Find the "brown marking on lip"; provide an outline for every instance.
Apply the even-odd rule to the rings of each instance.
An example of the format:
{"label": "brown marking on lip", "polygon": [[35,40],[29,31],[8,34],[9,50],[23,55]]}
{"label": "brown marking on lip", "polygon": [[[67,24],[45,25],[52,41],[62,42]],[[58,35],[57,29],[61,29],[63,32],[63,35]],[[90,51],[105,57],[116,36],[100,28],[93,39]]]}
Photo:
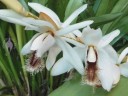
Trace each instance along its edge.
{"label": "brown marking on lip", "polygon": [[32,56],[30,58],[30,64],[33,68],[34,67],[40,63],[41,62],[39,57],[38,59],[36,56],[36,52],[35,50],[32,54]]}
{"label": "brown marking on lip", "polygon": [[32,54],[32,56],[30,56],[30,65],[34,65],[32,64],[35,57],[36,52],[35,50]]}
{"label": "brown marking on lip", "polygon": [[87,79],[91,82],[93,82],[95,79],[97,69],[96,65],[96,61],[95,63],[89,62],[87,62],[88,66],[86,69],[87,73]]}

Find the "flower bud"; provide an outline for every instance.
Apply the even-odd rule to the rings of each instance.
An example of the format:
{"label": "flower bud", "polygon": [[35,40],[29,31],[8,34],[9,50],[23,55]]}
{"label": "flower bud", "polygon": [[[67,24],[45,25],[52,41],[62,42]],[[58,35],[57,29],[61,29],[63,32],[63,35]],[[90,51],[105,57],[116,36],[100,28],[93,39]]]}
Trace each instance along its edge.
{"label": "flower bud", "polygon": [[2,2],[9,8],[24,16],[26,16],[30,13],[29,12],[25,10],[25,9],[20,3],[18,0],[0,0]]}

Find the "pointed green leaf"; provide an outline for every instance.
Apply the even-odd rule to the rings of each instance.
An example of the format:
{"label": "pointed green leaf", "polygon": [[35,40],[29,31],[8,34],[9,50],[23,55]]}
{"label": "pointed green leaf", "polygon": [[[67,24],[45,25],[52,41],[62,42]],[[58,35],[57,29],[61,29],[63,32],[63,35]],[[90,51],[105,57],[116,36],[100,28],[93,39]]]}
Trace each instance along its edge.
{"label": "pointed green leaf", "polygon": [[64,20],[64,16],[65,10],[69,0],[55,0],[57,1],[52,0],[48,0],[48,7],[54,11],[59,17],[62,22]]}
{"label": "pointed green leaf", "polygon": [[122,16],[121,16],[116,20],[110,23],[105,25],[103,28],[103,30],[105,33],[111,31],[112,30],[114,26],[116,26],[121,19],[127,14],[128,14],[128,10],[127,6],[128,4],[127,0],[119,0],[113,8],[111,12],[111,13],[122,12],[123,13]]}
{"label": "pointed green leaf", "polygon": [[83,1],[84,0],[70,0],[66,8],[64,20],[66,20],[71,14],[72,13],[82,5]]}
{"label": "pointed green leaf", "polygon": [[107,14],[100,16],[88,18],[88,20],[94,20],[94,23],[91,25],[95,27],[97,26],[105,24],[114,20],[123,14],[121,13],[117,13],[113,14]]}

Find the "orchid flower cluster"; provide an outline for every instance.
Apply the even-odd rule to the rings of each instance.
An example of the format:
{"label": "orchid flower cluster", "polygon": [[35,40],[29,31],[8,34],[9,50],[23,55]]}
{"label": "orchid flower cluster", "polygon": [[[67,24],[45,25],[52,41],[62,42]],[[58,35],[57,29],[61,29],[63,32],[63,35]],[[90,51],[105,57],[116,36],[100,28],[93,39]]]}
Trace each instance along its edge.
{"label": "orchid flower cluster", "polygon": [[[118,29],[104,36],[102,36],[102,32],[100,28],[96,29],[91,29],[90,26],[93,22],[92,20],[89,20],[81,22],[75,24],[71,24],[74,19],[87,8],[87,4],[84,5],[79,8],[75,11],[63,22],[61,22],[58,16],[50,9],[40,4],[36,3],[28,3],[29,6],[38,13],[39,13],[39,17],[34,18],[32,17],[27,17],[20,14],[13,10],[9,9],[4,9],[0,10],[0,19],[1,19],[8,22],[25,26],[25,30],[33,30],[37,32],[26,45],[22,48],[21,52],[24,56],[28,54],[28,59],[26,60],[26,64],[25,66],[26,70],[33,74],[38,73],[38,72],[43,70],[46,65],[47,70],[51,71],[51,76],[55,76],[68,72],[72,69],[76,69],[82,76],[82,82],[83,84],[87,84],[95,87],[98,86],[102,86],[105,90],[110,91],[112,87],[116,85],[119,81],[120,79],[120,75],[122,75],[126,77],[128,77],[128,64],[127,62],[122,64],[121,63],[124,58],[127,54],[128,52],[128,48],[127,48],[122,52],[120,56],[119,57],[117,53],[115,50],[109,43],[116,37],[121,33]],[[57,56],[62,52],[63,56],[58,59],[57,60]],[[73,44],[74,46],[73,48],[69,43]],[[83,28],[81,33],[80,29]],[[46,60],[43,58],[47,57],[47,59]]]}

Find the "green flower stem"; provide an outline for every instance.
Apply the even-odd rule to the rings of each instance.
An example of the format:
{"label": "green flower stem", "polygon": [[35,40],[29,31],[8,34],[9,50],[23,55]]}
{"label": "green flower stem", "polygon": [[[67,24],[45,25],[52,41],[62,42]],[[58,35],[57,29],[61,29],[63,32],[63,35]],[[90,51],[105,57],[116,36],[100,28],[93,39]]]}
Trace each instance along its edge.
{"label": "green flower stem", "polygon": [[12,29],[11,25],[9,28],[9,33],[10,37],[13,42],[16,49],[18,50],[18,46],[17,43],[18,45],[16,37],[13,30]]}
{"label": "green flower stem", "polygon": [[53,78],[50,74],[50,92],[54,91],[53,90]]}
{"label": "green flower stem", "polygon": [[49,71],[45,70],[46,76],[46,80],[49,81]]}
{"label": "green flower stem", "polygon": [[[21,48],[22,50],[23,38],[23,31],[21,26],[17,25],[16,26],[16,32],[18,44],[18,50],[19,48],[18,52],[19,51],[21,61],[22,67],[24,67],[25,64],[24,59],[20,52]],[[25,69],[23,68],[23,74],[26,82],[25,82],[27,85],[28,93],[28,95],[30,90],[29,86],[27,74]]]}
{"label": "green flower stem", "polygon": [[32,95],[35,96],[36,95],[35,90],[36,89],[35,86],[35,76],[33,75],[31,79],[32,79],[32,85],[31,83],[32,87]]}
{"label": "green flower stem", "polygon": [[46,70],[46,80],[49,82],[50,86],[49,84],[50,88],[50,92],[54,91],[53,90],[53,77],[50,75],[51,71],[50,69],[50,72]]}

